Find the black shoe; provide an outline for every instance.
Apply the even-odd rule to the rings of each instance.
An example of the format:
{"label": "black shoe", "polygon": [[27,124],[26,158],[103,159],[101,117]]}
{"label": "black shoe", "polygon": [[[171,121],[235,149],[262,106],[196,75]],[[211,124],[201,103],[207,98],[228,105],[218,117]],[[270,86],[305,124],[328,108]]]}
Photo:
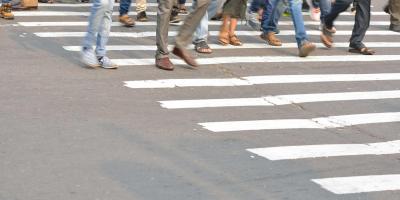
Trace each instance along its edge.
{"label": "black shoe", "polygon": [[141,11],[143,12],[139,12],[137,15],[137,21],[144,22],[148,21],[148,19],[145,11]]}
{"label": "black shoe", "polygon": [[384,10],[385,13],[390,14],[389,5],[386,5],[383,10]]}
{"label": "black shoe", "polygon": [[183,20],[178,16],[178,10],[174,8],[173,9],[170,16],[170,23],[178,23]]}

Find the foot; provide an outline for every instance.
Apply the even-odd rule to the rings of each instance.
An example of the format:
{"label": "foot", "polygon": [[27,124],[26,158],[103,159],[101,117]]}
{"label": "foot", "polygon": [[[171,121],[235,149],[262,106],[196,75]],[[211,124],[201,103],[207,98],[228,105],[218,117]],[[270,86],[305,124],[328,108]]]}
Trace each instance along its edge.
{"label": "foot", "polygon": [[194,58],[184,49],[178,48],[179,47],[174,47],[173,51],[171,52],[175,55],[179,57],[184,60],[187,64],[193,67],[198,67],[198,65]]}
{"label": "foot", "polygon": [[212,49],[209,46],[206,41],[199,41],[201,42],[194,43],[196,52],[205,54],[209,54],[212,53]]}
{"label": "foot", "polygon": [[130,17],[127,15],[123,15],[119,17],[119,22],[123,24],[124,26],[129,27],[133,27],[135,25],[135,21]]}
{"label": "foot", "polygon": [[269,45],[274,46],[282,46],[282,44],[281,40],[276,37],[275,32],[270,32],[266,33],[262,33],[260,36],[260,38],[266,41]]}
{"label": "foot", "polygon": [[225,31],[220,31],[218,39],[219,44],[223,45],[224,46],[228,45],[230,42],[229,33]]}
{"label": "foot", "polygon": [[98,60],[93,51],[93,50],[88,49],[84,48],[81,52],[81,61],[84,65],[92,68],[99,67],[101,65]]}
{"label": "foot", "polygon": [[299,56],[302,57],[307,57],[310,53],[316,49],[316,48],[315,44],[312,43],[308,41],[304,41],[299,49]]}
{"label": "foot", "polygon": [[174,66],[168,57],[163,57],[165,58],[157,58],[155,62],[156,63],[156,67],[160,68],[161,69],[170,71],[174,70]]}
{"label": "foot", "polygon": [[230,42],[228,43],[234,46],[242,46],[243,44],[236,35],[231,35],[229,38]]}
{"label": "foot", "polygon": [[188,14],[187,8],[186,8],[185,4],[179,4],[178,8],[179,8],[178,12],[180,13],[178,14]]}
{"label": "foot", "polygon": [[118,67],[118,65],[112,62],[108,57],[104,56],[100,57],[97,58],[100,64],[100,68],[101,67],[105,69],[117,69]]}
{"label": "foot", "polygon": [[14,16],[12,12],[12,7],[11,3],[5,3],[1,5],[0,10],[0,17],[5,19],[10,20],[14,19]]}
{"label": "foot", "polygon": [[333,46],[333,35],[336,31],[337,30],[332,27],[331,29],[330,29],[325,26],[323,26],[322,29],[320,37],[322,43],[328,48],[332,48]]}
{"label": "foot", "polygon": [[349,52],[354,53],[356,53],[364,55],[374,55],[376,52],[373,50],[366,47],[361,47],[363,48],[353,48],[349,49]]}
{"label": "foot", "polygon": [[148,19],[145,11],[141,11],[143,12],[139,12],[137,15],[137,21],[144,22],[148,21]]}

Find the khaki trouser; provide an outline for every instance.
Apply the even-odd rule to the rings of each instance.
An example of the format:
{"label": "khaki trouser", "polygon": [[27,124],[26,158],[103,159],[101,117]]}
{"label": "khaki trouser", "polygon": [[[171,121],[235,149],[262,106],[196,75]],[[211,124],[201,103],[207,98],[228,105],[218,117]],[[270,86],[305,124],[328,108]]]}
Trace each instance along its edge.
{"label": "khaki trouser", "polygon": [[390,0],[389,3],[389,7],[391,15],[391,24],[397,26],[399,26],[400,24],[400,0]]}
{"label": "khaki trouser", "polygon": [[146,1],[148,0],[136,0],[136,11],[137,13],[141,12],[146,11],[147,7],[147,3]]}
{"label": "khaki trouser", "polygon": [[[168,57],[169,52],[168,49],[168,38],[169,22],[172,9],[174,4],[178,2],[175,0],[159,0],[157,16],[156,42],[157,46],[156,58]],[[207,9],[211,1],[212,0],[197,0],[197,5],[196,9],[191,12],[186,18],[183,25],[181,26],[178,34],[175,40],[175,46],[179,48],[185,48],[189,43],[194,32],[196,28],[199,24]]]}

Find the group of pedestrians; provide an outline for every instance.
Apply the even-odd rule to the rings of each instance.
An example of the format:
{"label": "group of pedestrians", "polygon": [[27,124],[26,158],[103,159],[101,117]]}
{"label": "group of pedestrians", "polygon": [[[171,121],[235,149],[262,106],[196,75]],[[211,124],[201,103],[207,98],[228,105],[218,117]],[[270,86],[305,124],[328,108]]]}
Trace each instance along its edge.
{"label": "group of pedestrians", "polygon": [[[193,0],[191,12],[187,12],[185,5],[185,0],[158,0],[156,40],[157,48],[155,58],[155,65],[159,68],[165,70],[173,70],[175,65],[169,60],[168,33],[170,23],[180,22],[179,13],[188,13],[175,39],[172,53],[183,60],[192,67],[198,67],[197,62],[186,48],[189,43],[193,43],[197,52],[202,53],[213,53],[207,41],[209,19],[220,10],[222,23],[218,37],[218,44],[225,45],[241,46],[242,42],[235,33],[238,21],[246,18],[247,0],[226,0],[219,9],[219,0]],[[341,12],[346,11],[353,2],[355,11],[355,22],[350,40],[349,52],[372,56],[375,52],[366,46],[363,41],[370,22],[371,8],[371,0],[319,0],[317,4],[314,0],[308,0],[312,14],[318,13],[321,24],[321,40],[324,45],[329,48],[333,47],[334,41],[333,37],[336,31],[334,22]],[[303,0],[253,0],[249,10],[250,14],[259,13],[260,7],[262,11],[260,22],[261,38],[271,46],[282,46],[282,41],[275,36],[279,32],[278,23],[284,11],[288,10],[294,25],[299,57],[305,57],[315,50],[316,46],[309,39],[304,23],[302,12]],[[114,69],[118,67],[106,55],[106,45],[108,41],[111,25],[114,0],[93,0],[89,22],[81,53],[81,61],[86,65],[92,67],[101,67],[109,69]],[[400,22],[400,2],[396,0],[390,0],[385,11],[391,14],[391,21],[390,30],[399,32]],[[128,15],[132,0],[121,0],[119,21],[126,26],[135,26],[135,20]],[[146,13],[146,0],[136,0],[137,21],[143,22],[148,20]],[[13,19],[12,9],[9,0],[2,0],[0,17],[7,19]],[[249,16],[254,18],[254,14]]]}

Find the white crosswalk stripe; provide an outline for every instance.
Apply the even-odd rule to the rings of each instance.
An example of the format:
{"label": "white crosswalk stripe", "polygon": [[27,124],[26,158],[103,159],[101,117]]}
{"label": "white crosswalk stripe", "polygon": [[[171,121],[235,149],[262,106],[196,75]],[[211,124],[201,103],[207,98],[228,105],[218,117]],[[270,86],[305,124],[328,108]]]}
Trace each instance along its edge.
{"label": "white crosswalk stripe", "polygon": [[318,184],[323,188],[336,194],[349,194],[369,192],[373,192],[393,190],[400,190],[400,174],[390,174],[388,175],[375,175],[367,176],[345,177],[340,177],[320,179],[313,179],[312,181]]}
{"label": "white crosswalk stripe", "polygon": [[278,84],[301,83],[313,83],[336,82],[346,82],[369,81],[379,81],[400,80],[400,73],[381,73],[379,74],[324,74],[302,75],[280,75],[258,76],[253,76],[236,78],[214,79],[173,79],[151,80],[125,81],[125,86],[131,88],[135,89],[146,88],[164,88],[187,87],[210,87],[245,86],[265,84]]}
{"label": "white crosswalk stripe", "polygon": [[248,151],[270,160],[287,160],[294,159],[317,158],[324,157],[345,156],[368,155],[400,154],[400,139],[395,141],[384,142],[378,143],[356,144],[332,144],[316,145],[294,146],[272,147],[267,148],[263,148],[247,149]]}
{"label": "white crosswalk stripe", "polygon": [[[84,37],[86,33],[84,32],[37,32],[33,33],[39,37],[53,38],[62,37]],[[119,37],[136,38],[155,37],[157,32],[151,31],[147,32],[111,32],[109,36],[112,37]],[[365,35],[384,36],[389,36],[391,35],[396,36],[400,36],[400,33],[391,31],[368,31]],[[251,31],[237,31],[235,35],[242,36],[259,36],[260,34],[259,32]],[[279,35],[286,36],[291,36],[295,35],[295,32],[291,30],[281,30]],[[352,31],[338,31],[334,34],[338,36],[344,35],[349,36],[352,34]],[[322,33],[319,31],[307,31],[307,34],[310,35],[318,36]],[[167,35],[171,37],[177,35],[177,31],[170,31]],[[211,36],[218,36],[219,32],[217,31],[210,31],[209,34]]]}
{"label": "white crosswalk stripe", "polygon": [[[243,37],[244,45],[239,47],[210,44],[211,48],[215,50],[228,50],[244,53],[239,56],[219,56],[207,55],[196,60],[202,65],[219,65],[227,69],[234,68],[233,64],[242,63],[260,68],[268,68],[272,65],[256,65],[264,63],[318,63],[318,69],[324,69],[338,63],[391,63],[400,61],[399,48],[400,48],[399,33],[386,30],[391,22],[381,20],[389,17],[385,12],[372,12],[373,19],[370,25],[375,27],[366,33],[370,40],[365,43],[368,47],[388,49],[393,51],[371,56],[349,54],[337,55],[333,53],[327,56],[317,52],[311,56],[304,58],[293,56],[268,56],[268,52],[272,49],[297,49],[297,43],[285,43],[280,47],[268,46],[265,42],[255,43],[245,42],[251,37],[259,37],[260,32],[243,29],[246,23],[241,21],[236,35],[249,37]],[[271,84],[277,85],[306,83],[324,85],[324,83],[345,83],[349,85],[356,83],[373,83],[380,84],[391,81],[400,81],[400,73],[392,72],[393,68],[386,68],[383,64],[380,71],[356,73],[352,72],[340,74],[324,72],[298,74],[233,76],[229,78],[194,78],[140,80],[124,81],[124,86],[131,89],[165,89],[159,91],[164,94],[175,88],[187,88],[195,90],[205,87],[212,87],[216,90],[222,90],[226,87],[236,87],[240,86],[255,87],[266,87]],[[370,102],[377,101],[395,101],[400,98],[400,89],[396,85],[383,89],[348,89],[355,92],[349,92],[345,90],[337,90],[330,92],[328,87],[322,94],[314,91],[299,92],[282,95],[271,95],[267,93],[263,96],[249,97],[247,93],[236,98],[217,97],[199,97],[193,98],[186,95],[184,100],[177,100],[170,96],[166,99],[157,99],[160,107],[168,109],[194,109],[213,108],[250,107],[255,106],[276,107],[280,109],[286,105],[322,102],[329,104],[344,103],[351,105],[363,100]],[[370,109],[362,112],[331,116],[327,111],[320,111],[324,114],[313,117],[286,118],[276,117],[265,120],[233,121],[229,119],[217,120],[209,119],[193,122],[193,126],[201,126],[205,131],[215,133],[224,133],[237,132],[241,134],[259,130],[269,130],[265,135],[276,130],[316,129],[324,131],[326,129],[349,128],[360,125],[365,126],[384,123],[390,125],[400,122],[400,112],[394,110],[389,112]],[[258,148],[248,147],[242,149],[249,154],[253,153],[263,158],[268,162],[278,162],[284,160],[315,159],[334,159],[335,157],[380,156],[395,154],[400,154],[400,140],[376,141],[369,143],[359,142],[339,143],[332,141],[306,145],[296,144],[292,146],[273,146]],[[89,7],[93,4],[40,4],[41,7],[54,8],[69,8],[65,11],[61,10],[50,11],[25,11],[15,12],[16,17],[22,17],[23,21],[13,25],[19,28],[25,28],[31,30],[35,36],[45,39],[52,40],[76,38],[81,39],[86,35],[83,28],[88,25],[87,18],[83,17],[81,21],[76,21],[78,16],[90,16]],[[400,175],[396,174],[340,177],[344,175],[339,173],[336,177],[327,178],[311,177],[310,183],[317,184],[326,190],[336,194],[350,194],[394,190],[400,190]],[[115,45],[112,40],[107,47],[107,51],[152,51],[151,56],[145,57],[130,57],[126,59],[115,57],[111,60],[120,66],[153,66],[155,61],[153,54],[156,49],[156,45],[146,45],[118,43],[123,45]],[[157,22],[138,22],[133,30],[125,30],[119,22],[112,22],[113,30],[109,37],[121,39],[127,38],[138,41],[156,36],[155,27]],[[339,28],[335,36],[350,36],[354,22],[353,17],[344,17],[334,23]],[[278,36],[294,36],[293,23],[287,20],[279,22],[279,26],[283,26]],[[63,50],[78,53],[81,49],[77,42],[73,44],[62,44]],[[266,52],[262,57],[245,52],[252,49],[262,50]],[[335,48],[349,48],[349,43],[344,41],[335,43]],[[155,11],[156,3],[148,3],[147,7],[155,7],[146,14],[152,16],[158,15]],[[306,33],[311,36],[319,36],[320,32],[314,27]],[[305,20],[305,26],[319,26],[320,22]],[[175,65],[184,65],[183,61],[179,59],[170,59]],[[210,21],[209,26],[219,26],[222,22],[216,21]],[[209,35],[214,37],[219,35],[219,31],[210,31]],[[177,31],[171,31],[167,34],[171,37],[177,36]],[[62,21],[55,21],[50,17],[63,17]],[[169,110],[169,112],[191,112],[186,110]],[[351,16],[351,12],[343,12],[342,16]],[[76,8],[86,8],[86,10],[70,11]],[[323,44],[316,43],[318,48],[325,48]],[[152,31],[138,31],[142,27]],[[40,17],[49,17],[49,20],[40,20]],[[112,16],[118,16],[119,12],[114,12]],[[136,15],[136,12],[130,12],[129,15]],[[193,44],[187,48],[194,49]],[[231,113],[237,112],[233,108]]]}

